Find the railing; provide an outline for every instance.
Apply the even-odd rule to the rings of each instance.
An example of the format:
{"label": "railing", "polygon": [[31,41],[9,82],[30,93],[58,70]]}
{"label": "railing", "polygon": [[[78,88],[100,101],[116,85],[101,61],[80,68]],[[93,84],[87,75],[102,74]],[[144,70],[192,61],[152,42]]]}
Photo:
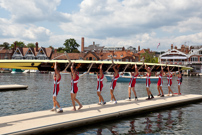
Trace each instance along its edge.
{"label": "railing", "polygon": [[182,62],[176,61],[172,62],[170,61],[165,62],[167,61],[162,61],[161,64],[165,64],[176,65],[187,65],[187,62]]}

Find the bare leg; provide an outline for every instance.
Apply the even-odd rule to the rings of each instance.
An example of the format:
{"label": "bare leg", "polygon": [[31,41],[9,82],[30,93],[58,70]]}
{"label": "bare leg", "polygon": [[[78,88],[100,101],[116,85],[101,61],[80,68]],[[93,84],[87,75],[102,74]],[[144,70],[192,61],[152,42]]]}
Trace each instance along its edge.
{"label": "bare leg", "polygon": [[75,102],[74,97],[75,99],[75,97],[74,93],[71,93],[71,98],[73,107],[72,111],[76,111]]}
{"label": "bare leg", "polygon": [[162,94],[163,96],[164,94],[162,88],[162,86],[159,87],[159,88]]}
{"label": "bare leg", "polygon": [[170,86],[168,86],[169,91],[169,95],[171,91],[172,95],[174,95],[174,94]]}
{"label": "bare leg", "polygon": [[159,94],[158,95],[162,94],[160,92],[160,86],[157,85],[157,89]]}
{"label": "bare leg", "polygon": [[100,94],[101,93],[97,91],[97,94],[99,98],[99,102],[101,102]]}
{"label": "bare leg", "polygon": [[128,87],[128,96],[131,97],[131,87]]}
{"label": "bare leg", "polygon": [[146,88],[148,96],[150,96],[149,89],[147,86]]}
{"label": "bare leg", "polygon": [[97,94],[99,97],[99,102],[103,101],[104,103],[104,100],[101,94],[101,92],[97,92]]}
{"label": "bare leg", "polygon": [[132,91],[134,92],[135,97],[137,97],[136,92],[134,87],[132,87]]}
{"label": "bare leg", "polygon": [[114,97],[113,92],[112,88],[111,90],[110,88],[111,100],[112,102],[114,98],[112,97]]}
{"label": "bare leg", "polygon": [[180,92],[180,85],[178,85],[178,95],[182,94]]}
{"label": "bare leg", "polygon": [[74,94],[74,99],[79,105],[79,106],[78,110],[82,108],[83,106],[82,105],[76,97],[76,94]]}
{"label": "bare leg", "polygon": [[113,100],[116,101],[116,99],[113,93],[115,91],[111,89],[110,91],[111,95],[111,100],[115,99]]}
{"label": "bare leg", "polygon": [[57,104],[58,108],[60,108],[59,102],[56,100],[56,96],[53,96],[54,107],[56,107]]}

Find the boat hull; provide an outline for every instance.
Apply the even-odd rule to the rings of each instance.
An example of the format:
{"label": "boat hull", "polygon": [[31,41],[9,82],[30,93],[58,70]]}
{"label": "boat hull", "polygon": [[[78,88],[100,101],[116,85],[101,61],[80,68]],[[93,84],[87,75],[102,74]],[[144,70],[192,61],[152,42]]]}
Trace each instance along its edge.
{"label": "boat hull", "polygon": [[[130,82],[131,78],[132,77],[119,77],[117,81],[118,82]],[[146,81],[146,77],[141,77],[143,78],[137,77],[136,80],[137,83],[145,83]],[[151,83],[157,83],[158,81],[158,77],[151,77],[150,79]],[[107,79],[107,81],[112,81],[112,77],[114,76],[109,75],[105,75],[105,76]]]}

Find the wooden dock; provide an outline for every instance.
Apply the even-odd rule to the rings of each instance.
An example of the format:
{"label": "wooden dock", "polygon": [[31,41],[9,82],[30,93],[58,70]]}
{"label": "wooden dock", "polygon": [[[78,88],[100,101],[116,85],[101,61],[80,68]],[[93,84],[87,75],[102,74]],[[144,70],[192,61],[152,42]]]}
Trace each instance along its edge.
{"label": "wooden dock", "polygon": [[23,85],[13,84],[11,85],[0,85],[0,91],[4,91],[13,90],[26,89],[28,88],[28,85]]}
{"label": "wooden dock", "polygon": [[[157,111],[163,109],[168,109],[168,107],[175,107],[178,105],[193,103],[197,101],[202,101],[202,95],[198,95],[188,94],[189,95],[172,96],[160,97],[156,97],[150,100],[145,100],[145,98],[141,98],[137,101],[134,100],[130,101],[126,101],[124,100],[118,101],[118,104],[112,104],[108,103],[105,105],[89,104],[91,105],[84,105],[82,109],[75,112],[71,111],[72,107],[63,108],[64,112],[60,113],[51,112],[48,110],[28,113],[8,116],[0,117],[0,134],[39,134],[43,133],[56,132],[59,130],[69,129],[94,123],[104,121],[115,119],[119,119],[121,117],[130,115],[134,115],[145,113],[150,113],[150,111]],[[51,110],[51,105],[50,108]]]}

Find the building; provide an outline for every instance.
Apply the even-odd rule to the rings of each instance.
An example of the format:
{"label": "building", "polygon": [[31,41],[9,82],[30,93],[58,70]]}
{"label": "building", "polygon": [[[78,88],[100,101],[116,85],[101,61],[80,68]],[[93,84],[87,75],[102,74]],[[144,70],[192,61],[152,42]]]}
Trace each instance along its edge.
{"label": "building", "polygon": [[45,48],[43,47],[39,48],[38,46],[38,42],[36,42],[36,46],[35,48],[29,47],[31,48],[21,47],[17,47],[16,49],[16,44],[14,44],[14,52],[12,56],[12,59],[41,59],[39,60],[51,59],[53,51],[53,49],[51,48]]}
{"label": "building", "polygon": [[3,48],[5,47],[0,47],[0,59],[11,59],[12,58],[13,50],[7,49]]}
{"label": "building", "polygon": [[202,73],[202,47],[197,49],[195,48],[190,50],[190,53],[188,55],[188,64],[186,65],[193,67],[193,71],[198,73]]}

